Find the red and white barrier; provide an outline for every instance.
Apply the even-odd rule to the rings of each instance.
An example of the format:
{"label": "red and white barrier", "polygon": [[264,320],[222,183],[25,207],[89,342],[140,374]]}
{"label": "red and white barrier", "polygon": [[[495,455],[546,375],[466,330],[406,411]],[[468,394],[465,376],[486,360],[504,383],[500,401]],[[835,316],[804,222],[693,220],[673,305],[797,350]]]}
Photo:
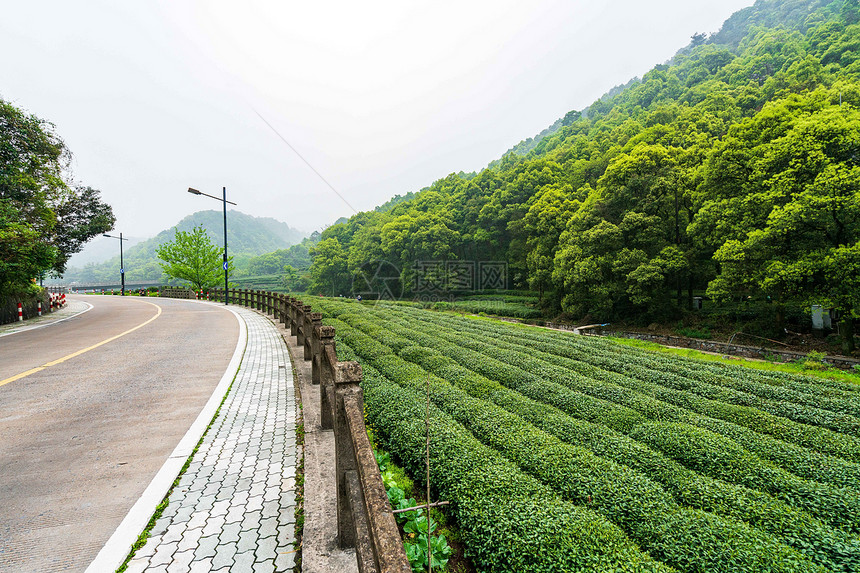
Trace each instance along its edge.
{"label": "red and white barrier", "polygon": [[22,303],[18,302],[20,303],[17,303],[18,317],[18,321],[23,321],[23,312]]}
{"label": "red and white barrier", "polygon": [[40,301],[38,301],[37,306],[37,315],[41,317],[42,315],[42,302]]}

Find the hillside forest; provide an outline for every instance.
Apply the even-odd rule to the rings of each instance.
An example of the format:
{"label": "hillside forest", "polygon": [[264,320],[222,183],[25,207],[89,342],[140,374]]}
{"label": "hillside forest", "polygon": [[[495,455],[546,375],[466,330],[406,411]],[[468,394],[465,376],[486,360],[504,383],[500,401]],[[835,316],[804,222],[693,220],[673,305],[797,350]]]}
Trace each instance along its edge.
{"label": "hillside forest", "polygon": [[[385,292],[412,294],[429,283],[445,294],[463,281],[450,261],[505,263],[508,288],[536,290],[545,315],[590,320],[669,321],[690,309],[694,295],[715,303],[760,304],[777,333],[783,331],[787,312],[819,303],[840,318],[845,351],[853,350],[852,320],[860,311],[860,7],[858,0],[762,0],[732,16],[716,34],[698,34],[668,62],[614,90],[584,110],[571,112],[537,137],[523,142],[479,173],[455,173],[370,212],[362,212],[325,230],[312,251],[311,292],[347,294],[358,279]],[[394,273],[367,272],[383,265]]]}

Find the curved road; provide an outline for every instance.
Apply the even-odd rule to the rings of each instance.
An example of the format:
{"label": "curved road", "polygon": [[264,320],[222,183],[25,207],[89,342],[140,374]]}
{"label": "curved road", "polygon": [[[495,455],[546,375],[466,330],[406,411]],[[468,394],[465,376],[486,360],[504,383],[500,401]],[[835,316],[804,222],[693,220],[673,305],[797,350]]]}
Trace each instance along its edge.
{"label": "curved road", "polygon": [[95,308],[68,320],[0,338],[0,572],[84,571],[175,448],[213,392],[233,356],[240,332],[236,317],[221,306],[172,299],[98,296],[79,296]]}

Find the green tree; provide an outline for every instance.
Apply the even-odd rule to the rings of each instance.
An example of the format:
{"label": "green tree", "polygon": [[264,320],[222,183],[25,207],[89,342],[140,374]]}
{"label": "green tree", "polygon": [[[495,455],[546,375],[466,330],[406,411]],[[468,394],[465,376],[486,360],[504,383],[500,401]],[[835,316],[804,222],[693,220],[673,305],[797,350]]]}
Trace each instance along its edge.
{"label": "green tree", "polygon": [[844,0],[841,10],[841,17],[846,25],[852,25],[860,22],[860,0]]}
{"label": "green tree", "polygon": [[[528,211],[522,220],[523,231],[527,234],[528,253],[526,259],[529,287],[539,292],[539,302],[543,302],[544,291],[552,287],[553,263],[561,234],[565,229],[568,221],[581,203],[574,199],[569,188],[561,190],[553,186],[548,186],[532,198]],[[590,188],[586,187],[582,193],[587,195]]]}
{"label": "green tree", "polygon": [[311,288],[313,292],[332,296],[349,292],[350,288],[347,270],[347,255],[337,238],[331,237],[322,240],[309,250],[313,260],[313,265],[311,269]]}
{"label": "green tree", "polygon": [[56,249],[42,240],[38,231],[26,222],[21,221],[16,210],[0,200],[0,295],[18,293],[27,287],[31,279],[51,266],[56,256]]}
{"label": "green tree", "polygon": [[[160,245],[156,250],[163,272],[169,277],[186,281],[196,290],[203,290],[219,286],[223,277],[223,250],[212,243],[205,229],[201,226],[195,226],[191,232],[185,232],[176,230],[174,240]],[[233,270],[233,257],[228,258],[228,276]]]}
{"label": "green tree", "polygon": [[284,273],[281,278],[281,284],[291,292],[305,292],[309,287],[311,282],[309,272],[306,270],[302,271],[293,267],[292,265],[288,264],[283,269]]}
{"label": "green tree", "polygon": [[[721,263],[721,274],[710,284],[709,293],[725,299],[740,287],[769,296],[779,302],[824,303],[837,309],[845,319],[843,327],[845,351],[853,351],[853,334],[850,330],[851,315],[857,312],[855,297],[845,292],[844,285],[858,284],[860,277],[851,276],[858,269],[852,262],[860,236],[860,112],[848,104],[832,106],[791,117],[791,126],[778,137],[755,148],[753,170],[747,193],[733,200],[721,201],[720,205],[742,223],[717,251],[714,258]],[[845,265],[838,269],[839,260]],[[831,283],[838,278],[840,284]]]}
{"label": "green tree", "polygon": [[8,292],[27,287],[31,279],[48,272],[61,275],[70,256],[79,251],[89,239],[112,229],[115,219],[110,206],[102,202],[98,190],[72,184],[66,179],[66,168],[72,155],[63,142],[54,132],[51,124],[0,100],[0,225],[0,291]]}

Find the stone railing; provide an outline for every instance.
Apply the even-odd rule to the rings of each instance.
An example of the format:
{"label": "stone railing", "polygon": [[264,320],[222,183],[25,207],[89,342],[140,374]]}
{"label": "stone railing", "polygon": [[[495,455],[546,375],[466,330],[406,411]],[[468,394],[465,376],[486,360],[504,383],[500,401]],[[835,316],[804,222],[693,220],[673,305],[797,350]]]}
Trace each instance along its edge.
{"label": "stone railing", "polygon": [[[303,360],[311,361],[312,383],[320,386],[322,430],[333,430],[335,441],[338,543],[343,548],[355,548],[359,571],[363,573],[411,573],[410,567],[379,470],[368,438],[364,420],[361,366],[356,362],[338,360],[335,345],[335,328],[321,324],[322,316],[300,300],[284,294],[244,289],[229,289],[229,303],[248,307],[270,315],[287,328],[303,352]],[[212,291],[212,299],[224,301],[223,289]]]}
{"label": "stone railing", "polygon": [[159,292],[159,296],[171,298],[190,299],[198,299],[198,293],[192,289],[175,287],[162,287]]}

